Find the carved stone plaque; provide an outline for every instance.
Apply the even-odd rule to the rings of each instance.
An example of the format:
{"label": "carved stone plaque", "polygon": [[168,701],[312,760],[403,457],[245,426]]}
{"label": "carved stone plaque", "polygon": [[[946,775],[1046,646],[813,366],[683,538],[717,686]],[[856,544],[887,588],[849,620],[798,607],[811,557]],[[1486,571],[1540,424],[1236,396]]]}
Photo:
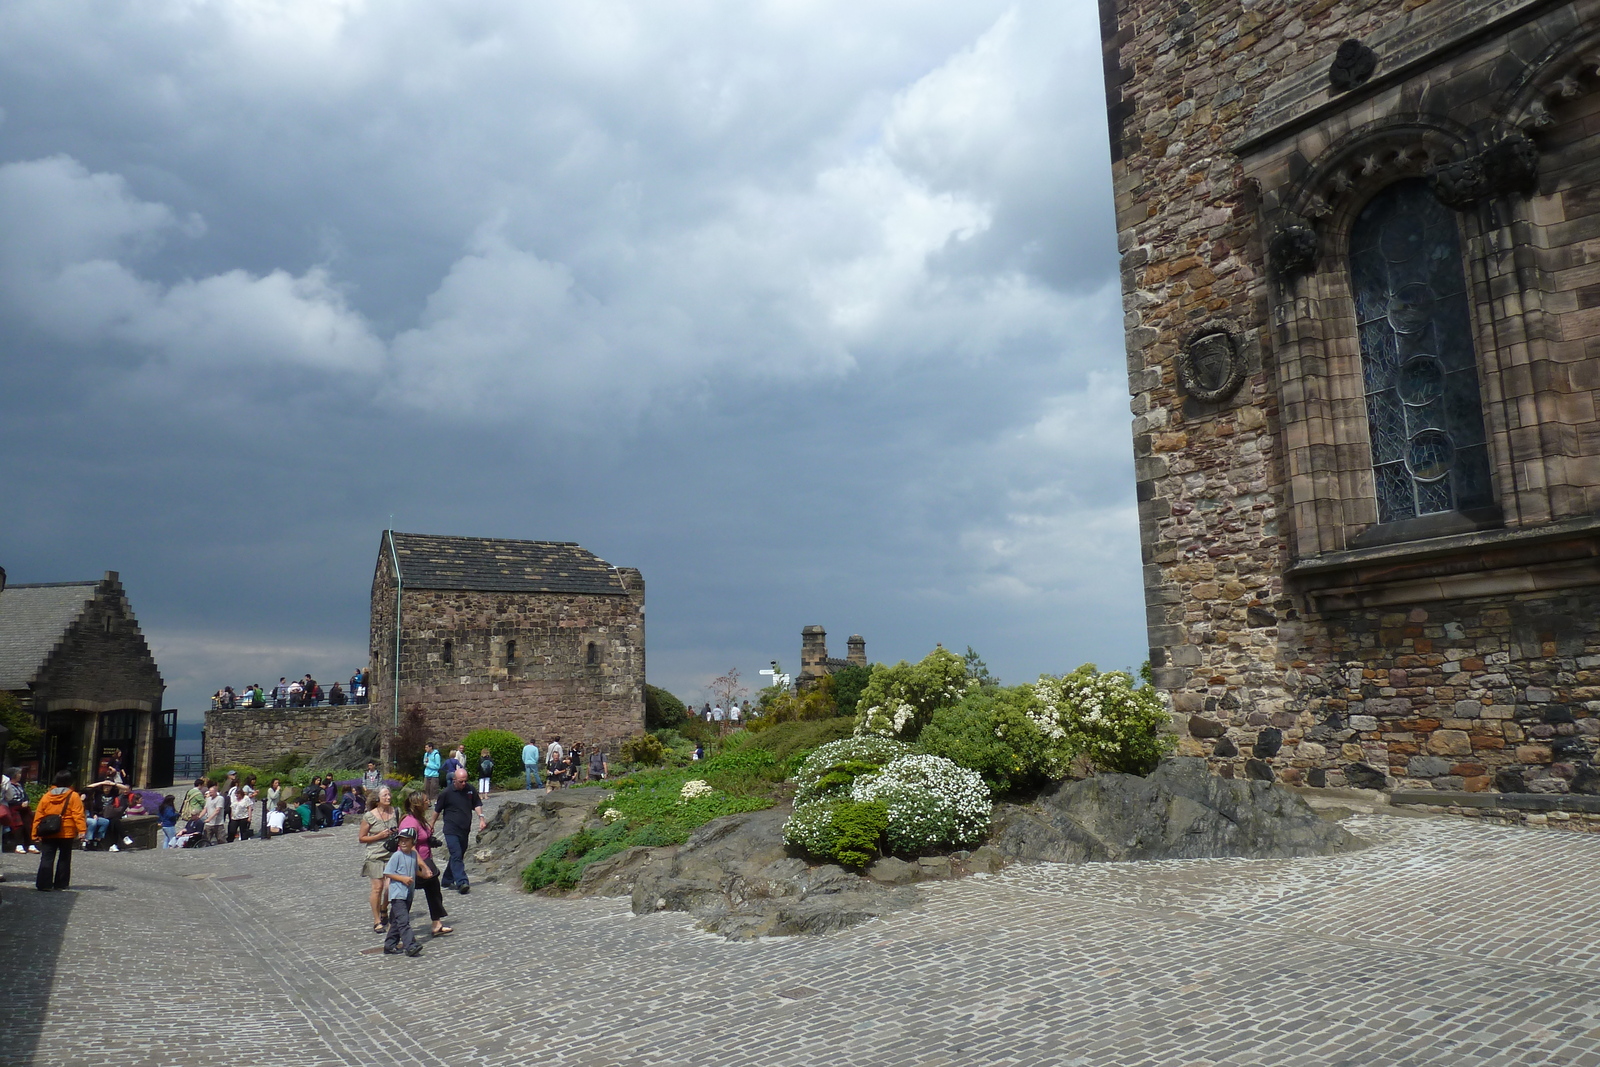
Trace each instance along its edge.
{"label": "carved stone plaque", "polygon": [[1217,402],[1229,399],[1239,388],[1245,376],[1244,361],[1230,332],[1220,327],[1207,327],[1196,334],[1178,355],[1176,371],[1179,383],[1188,395],[1205,402]]}

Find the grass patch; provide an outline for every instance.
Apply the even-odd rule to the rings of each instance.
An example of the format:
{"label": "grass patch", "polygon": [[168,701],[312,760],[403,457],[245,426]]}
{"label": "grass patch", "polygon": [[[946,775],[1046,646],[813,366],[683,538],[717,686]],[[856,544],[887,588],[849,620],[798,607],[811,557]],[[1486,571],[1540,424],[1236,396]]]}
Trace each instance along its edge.
{"label": "grass patch", "polygon": [[[613,797],[600,811],[619,813],[606,822],[597,821],[551,845],[523,869],[521,882],[529,893],[549,887],[564,890],[575,888],[587,866],[636,846],[662,846],[682,843],[695,829],[719,817],[770,808],[786,793],[786,783],[812,748],[850,734],[855,722],[850,716],[835,719],[781,723],[758,733],[740,730],[721,738],[709,758],[682,766],[647,769],[605,782],[577,783],[613,790]],[[686,799],[681,795],[685,783],[703,779],[712,792]]]}

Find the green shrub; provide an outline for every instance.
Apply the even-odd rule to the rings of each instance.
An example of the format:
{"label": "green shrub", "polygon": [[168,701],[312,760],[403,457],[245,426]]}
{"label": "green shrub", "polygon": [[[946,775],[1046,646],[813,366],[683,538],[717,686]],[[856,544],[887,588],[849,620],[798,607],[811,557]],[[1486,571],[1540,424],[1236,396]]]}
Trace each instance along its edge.
{"label": "green shrub", "polygon": [[850,717],[836,717],[830,719],[789,722],[775,725],[757,732],[742,732],[729,735],[727,740],[730,744],[740,739],[745,744],[768,751],[786,770],[791,778],[812,750],[824,744],[851,736],[856,722]]}
{"label": "green shrub", "polygon": [[837,671],[830,676],[838,715],[854,716],[858,709],[858,701],[866,685],[870,679],[872,668],[866,665],[850,665]]}
{"label": "green shrub", "polygon": [[815,858],[853,868],[862,868],[878,855],[888,824],[887,805],[876,801],[862,803],[841,796],[799,807],[784,826],[784,840]]}
{"label": "green shrub", "polygon": [[506,775],[513,771],[520,775],[523,766],[521,754],[525,741],[518,735],[508,731],[489,729],[480,729],[470,733],[463,738],[461,744],[470,782],[475,783],[478,778],[479,759],[482,749],[489,748],[497,774]]}
{"label": "green shrub", "polygon": [[44,735],[44,730],[32,714],[23,710],[15,695],[0,691],[0,724],[10,731],[8,754],[13,758],[35,753]]}
{"label": "green shrub", "polygon": [[969,684],[965,660],[940,646],[914,665],[903,661],[891,667],[875,665],[857,703],[857,733],[914,741],[936,710],[955,704],[966,694]]}
{"label": "green shrub", "polygon": [[984,687],[970,691],[957,705],[936,710],[918,738],[917,748],[928,754],[940,756],[979,773],[993,793],[1001,795],[1035,789],[1049,779],[1056,765],[1051,746],[1027,712],[1037,710],[1034,686],[1026,685],[1006,688]]}
{"label": "green shrub", "polygon": [[749,720],[748,727],[756,732],[787,722],[824,720],[838,717],[839,711],[835,697],[835,684],[832,676],[825,676],[802,692],[795,692],[783,689],[764,697],[758,715]]}
{"label": "green shrub", "polygon": [[667,754],[666,746],[661,739],[649,733],[627,737],[622,743],[619,752],[622,761],[627,764],[656,766],[664,762]]}
{"label": "green shrub", "polygon": [[800,766],[796,775],[798,786],[795,798],[796,807],[831,797],[847,794],[857,776],[874,773],[887,763],[912,752],[910,746],[892,739],[872,735],[854,736],[825,744],[813,751]]}
{"label": "green shrub", "polygon": [[859,803],[882,802],[887,809],[886,845],[889,851],[909,855],[977,843],[987,831],[992,807],[989,792],[979,775],[942,757],[922,754],[903,756],[884,766],[878,774],[859,776],[850,788],[850,799]]}
{"label": "green shrub", "polygon": [[1103,770],[1142,775],[1148,774],[1177,743],[1170,731],[1170,717],[1157,691],[1152,686],[1135,687],[1133,678],[1125,672],[1099,672],[1093,664],[1086,664],[1062,678],[1042,676],[1034,686],[1036,702],[1028,714],[1047,741],[1053,742],[1054,760],[1050,770],[1053,777],[1063,777],[1073,756],[1082,754]]}
{"label": "green shrub", "polygon": [[647,730],[654,730],[677,727],[687,719],[690,713],[682,701],[668,691],[647,684],[645,688],[645,722]]}
{"label": "green shrub", "polygon": [[272,777],[285,777],[306,763],[307,757],[298,751],[291,751],[280,756],[275,760],[263,767],[260,773],[268,776],[268,781]]}

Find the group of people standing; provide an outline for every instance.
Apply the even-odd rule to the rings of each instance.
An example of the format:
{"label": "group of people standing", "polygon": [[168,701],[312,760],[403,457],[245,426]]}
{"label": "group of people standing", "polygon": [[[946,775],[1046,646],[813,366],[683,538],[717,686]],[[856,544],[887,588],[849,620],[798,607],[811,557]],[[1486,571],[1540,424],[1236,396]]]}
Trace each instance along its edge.
{"label": "group of people standing", "polygon": [[[604,780],[610,771],[605,751],[597,747],[585,755],[582,743],[574,743],[569,752],[557,734],[542,753],[536,740],[528,740],[521,752],[525,789],[543,788],[547,793],[560,786],[581,779],[586,769],[588,781]],[[456,770],[468,768],[468,758],[460,745],[453,746],[447,757],[431,742],[427,742],[421,766],[429,797],[437,796],[441,782],[450,783]],[[489,749],[484,747],[477,756],[478,794],[489,795],[496,765]]]}
{"label": "group of people standing", "polygon": [[318,706],[325,702],[330,705],[363,704],[367,702],[367,671],[359,669],[352,674],[347,690],[337,681],[326,692],[309,672],[302,679],[291,681],[284,677],[268,692],[258,682],[236,692],[232,686],[225,686],[212,695],[213,709],[230,709],[238,707],[263,708],[270,706],[277,708]]}

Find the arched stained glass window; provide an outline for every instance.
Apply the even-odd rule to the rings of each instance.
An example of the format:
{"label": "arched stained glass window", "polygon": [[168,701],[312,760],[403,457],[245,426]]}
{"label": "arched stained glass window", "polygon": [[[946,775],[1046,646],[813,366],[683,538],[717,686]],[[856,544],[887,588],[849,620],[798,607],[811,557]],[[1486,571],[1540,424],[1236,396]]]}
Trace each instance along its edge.
{"label": "arched stained glass window", "polygon": [[1475,356],[1457,225],[1452,211],[1437,201],[1424,180],[1412,179],[1389,186],[1370,201],[1357,217],[1351,235],[1350,265],[1363,367],[1379,519],[1384,524],[1430,514],[1486,508],[1493,502]]}

